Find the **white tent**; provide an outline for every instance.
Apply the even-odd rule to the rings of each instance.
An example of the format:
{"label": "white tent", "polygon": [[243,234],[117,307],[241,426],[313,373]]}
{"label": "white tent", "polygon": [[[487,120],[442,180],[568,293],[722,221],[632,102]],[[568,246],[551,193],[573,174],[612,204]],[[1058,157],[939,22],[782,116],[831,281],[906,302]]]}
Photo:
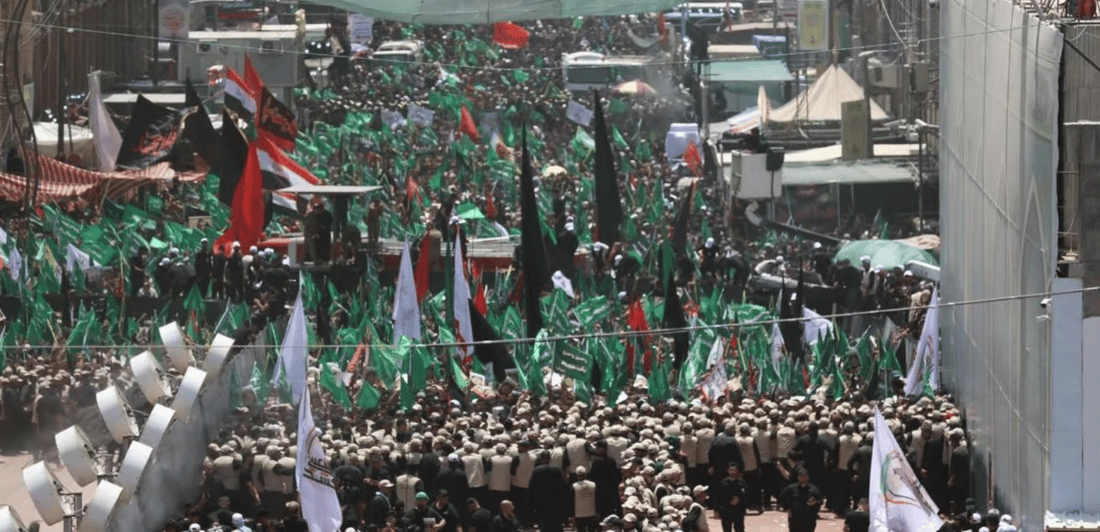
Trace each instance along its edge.
{"label": "white tent", "polygon": [[[64,150],[67,155],[74,153],[86,164],[92,164],[95,160],[93,134],[89,128],[66,124],[64,130]],[[54,123],[36,122],[33,125],[39,154],[49,157],[56,157],[58,150],[58,125]]]}
{"label": "white tent", "polygon": [[[792,122],[840,122],[842,103],[864,99],[865,95],[863,90],[846,72],[832,64],[828,69],[824,71],[812,85],[792,100],[780,107],[771,111],[768,121],[777,123]],[[870,105],[871,121],[882,121],[888,119],[888,114],[872,99]]]}

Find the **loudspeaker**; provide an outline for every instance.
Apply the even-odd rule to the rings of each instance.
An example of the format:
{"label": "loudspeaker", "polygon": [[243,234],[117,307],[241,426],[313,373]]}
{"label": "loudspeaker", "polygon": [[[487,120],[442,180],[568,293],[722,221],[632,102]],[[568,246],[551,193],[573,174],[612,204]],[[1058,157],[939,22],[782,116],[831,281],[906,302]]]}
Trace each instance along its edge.
{"label": "loudspeaker", "polygon": [[97,481],[97,452],[94,446],[83,432],[77,425],[73,425],[55,435],[55,440],[61,460],[75,481],[82,487]]}
{"label": "loudspeaker", "polygon": [[50,526],[63,520],[65,515],[72,510],[62,499],[61,494],[64,490],[53,474],[47,467],[45,462],[36,462],[24,468],[22,472],[25,486],[36,508],[43,520]]}
{"label": "loudspeaker", "polygon": [[171,322],[159,328],[160,336],[168,355],[172,367],[181,373],[194,363],[194,357],[184,338],[183,333],[177,322]]}
{"label": "loudspeaker", "polygon": [[111,386],[95,394],[99,410],[112,436],[120,444],[127,437],[137,436],[139,431],[130,406],[125,400],[116,386]]}
{"label": "loudspeaker", "polygon": [[81,521],[80,528],[81,532],[107,532],[109,523],[123,492],[123,488],[108,481],[100,481]]}
{"label": "loudspeaker", "polygon": [[175,418],[184,423],[188,421],[193,407],[197,400],[207,373],[195,367],[191,367],[187,369],[181,382],[175,398],[172,404],[172,409],[175,410]]}
{"label": "loudspeaker", "polygon": [[163,371],[151,352],[146,351],[130,359],[130,367],[139,387],[150,404],[156,404],[161,397],[169,394],[169,389],[162,377]]}
{"label": "loudspeaker", "polygon": [[142,430],[138,441],[139,441],[155,449],[168,431],[175,417],[175,410],[166,406],[158,404],[154,406]]}
{"label": "loudspeaker", "polygon": [[785,156],[785,148],[778,146],[770,147],[767,154],[766,163],[766,170],[770,172],[778,171],[783,167]]}
{"label": "loudspeaker", "polygon": [[208,349],[203,364],[202,369],[209,374],[216,376],[220,374],[221,369],[224,364],[233,345],[234,339],[221,334],[217,334]]}

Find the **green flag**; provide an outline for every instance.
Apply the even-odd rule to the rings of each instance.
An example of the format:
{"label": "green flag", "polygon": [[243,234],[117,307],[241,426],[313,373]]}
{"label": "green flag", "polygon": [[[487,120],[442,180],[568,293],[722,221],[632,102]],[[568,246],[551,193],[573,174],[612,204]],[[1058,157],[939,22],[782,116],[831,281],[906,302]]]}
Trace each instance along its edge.
{"label": "green flag", "polygon": [[381,396],[380,392],[367,382],[363,382],[357,398],[357,405],[360,409],[369,410],[377,408],[380,401]]}

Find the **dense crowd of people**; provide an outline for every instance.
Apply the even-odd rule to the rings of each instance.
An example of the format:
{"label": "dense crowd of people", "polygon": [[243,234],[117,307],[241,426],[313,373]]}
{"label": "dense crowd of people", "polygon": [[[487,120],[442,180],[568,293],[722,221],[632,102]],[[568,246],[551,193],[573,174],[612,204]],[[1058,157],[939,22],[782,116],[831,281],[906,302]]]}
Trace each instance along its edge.
{"label": "dense crowd of people", "polygon": [[[392,384],[365,363],[345,385],[354,398],[368,385],[384,393],[374,406],[343,404],[321,385],[320,350],[312,351],[309,389],[345,520],[340,529],[362,532],[498,532],[539,531],[707,532],[709,519],[720,520],[723,532],[743,532],[748,511],[784,510],[792,532],[810,532],[825,511],[845,518],[849,531],[865,530],[874,407],[879,406],[922,484],[948,519],[944,529],[977,531],[969,488],[970,462],[962,417],[948,395],[905,399],[896,379],[871,398],[865,383],[847,385],[842,397],[745,388],[737,374],[727,395],[705,398],[693,382],[676,384],[670,400],[654,401],[644,377],[628,382],[617,398],[599,389],[584,398],[545,370],[549,393],[538,397],[509,379],[460,394],[441,372],[429,374],[427,387],[404,409]],[[644,17],[532,22],[529,46],[513,52],[494,48],[490,28],[427,27],[376,22],[373,44],[411,37],[426,43],[424,65],[381,67],[356,59],[329,73],[329,87],[300,93],[296,103],[314,123],[295,156],[333,184],[379,183],[385,187],[369,206],[352,206],[346,215],[376,243],[379,238],[418,238],[452,230],[458,204],[473,203],[488,219],[462,224],[472,238],[485,228],[513,233],[521,224],[514,180],[520,128],[528,125],[548,238],[549,261],[579,285],[573,303],[590,294],[580,284],[609,282],[619,305],[658,293],[666,268],[686,296],[718,291],[727,302],[774,300],[775,291],[753,290],[750,281],[766,274],[830,289],[813,305],[824,313],[876,311],[875,315],[844,317],[839,325],[852,338],[892,323],[911,340],[918,334],[933,287],[901,268],[834,260],[830,245],[769,234],[746,223],[735,209],[724,209],[710,169],[697,189],[678,184],[690,172],[664,154],[664,134],[670,123],[698,121],[696,78],[673,70],[672,53],[660,70],[669,82],[657,96],[602,95],[609,122],[623,141],[614,143],[625,221],[622,241],[606,244],[594,240],[595,206],[588,184],[592,161],[575,146],[577,125],[565,117],[570,96],[561,88],[561,52],[592,50],[616,54],[643,54],[637,36],[655,34],[655,20]],[[115,292],[90,281],[76,294],[72,267],[58,268],[62,294],[187,300],[194,287],[199,297],[246,305],[248,319],[222,330],[244,345],[270,326],[282,327],[299,285],[286,257],[265,246],[213,250],[209,230],[185,243],[173,241],[173,225],[186,223],[188,204],[209,205],[210,187],[176,184],[142,192],[157,221],[134,229],[140,240],[168,242],[127,256]],[[231,422],[210,445],[195,499],[164,531],[306,531],[295,485],[297,409],[249,383]],[[31,450],[53,461],[53,434],[74,422],[100,444],[115,450],[95,409],[94,393],[114,384],[138,410],[151,408],[133,380],[121,349],[66,347],[66,331],[57,331],[51,349],[29,345],[9,352],[0,382],[0,451]],[[355,294],[334,294],[322,286],[309,309],[320,345],[346,342],[371,344],[390,336],[393,290],[368,274],[372,302],[356,314]],[[493,140],[483,139],[464,152],[447,140],[459,127],[458,109],[443,109],[459,102],[494,116]],[[678,209],[689,204],[689,248],[671,268],[656,256]],[[178,307],[175,314],[144,316],[116,340],[120,346],[153,344],[152,331],[162,322],[196,320]],[[437,109],[431,127],[408,123],[400,136],[377,124],[382,109],[408,114],[412,104]],[[76,200],[63,205],[64,216],[88,226],[109,220],[102,208]],[[58,313],[69,329],[88,304],[73,296]],[[19,240],[52,238],[49,230],[29,225],[9,232]],[[425,341],[442,342],[441,318],[425,314]],[[628,330],[627,312],[613,312],[597,330]],[[870,224],[854,215],[835,236],[861,235]],[[583,246],[594,259],[591,272],[577,271],[571,259]],[[314,222],[278,217],[272,225],[291,232]],[[656,361],[674,357],[670,341],[649,345]],[[503,307],[510,303],[510,286],[489,287],[490,296]],[[195,324],[195,335],[208,338],[222,324]],[[1012,531],[998,515],[989,530]],[[504,179],[494,173],[502,160],[509,169]],[[169,369],[169,385],[175,390],[180,376]],[[31,269],[50,267],[37,256]],[[371,123],[352,123],[370,111]],[[338,143],[324,136],[338,130]]]}

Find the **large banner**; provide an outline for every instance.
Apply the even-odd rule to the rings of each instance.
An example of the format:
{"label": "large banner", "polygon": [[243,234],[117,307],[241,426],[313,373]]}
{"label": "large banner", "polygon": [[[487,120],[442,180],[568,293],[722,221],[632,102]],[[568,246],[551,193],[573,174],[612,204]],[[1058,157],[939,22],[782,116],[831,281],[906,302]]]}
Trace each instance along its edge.
{"label": "large banner", "polygon": [[802,51],[827,51],[829,47],[829,0],[799,0],[798,5],[798,21],[797,25],[798,35],[798,48]]}
{"label": "large banner", "polygon": [[189,35],[190,15],[190,8],[188,0],[160,0],[158,17],[159,27],[159,36],[161,39],[176,40],[187,40]]}

